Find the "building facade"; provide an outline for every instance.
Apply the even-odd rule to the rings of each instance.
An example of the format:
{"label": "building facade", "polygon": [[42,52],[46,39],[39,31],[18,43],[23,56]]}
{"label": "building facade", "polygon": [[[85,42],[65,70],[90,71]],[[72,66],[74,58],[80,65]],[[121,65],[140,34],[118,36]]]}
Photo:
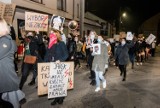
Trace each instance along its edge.
{"label": "building facade", "polygon": [[[67,35],[70,31],[68,28],[68,22],[72,20],[76,20],[79,24],[80,18],[80,0],[0,0],[1,2],[6,3],[12,3],[16,4],[15,15],[14,14],[13,25],[14,27],[17,35],[20,35],[19,32],[18,28],[22,26],[24,26],[25,12],[35,12],[44,14],[48,14],[49,16],[49,21],[53,14],[56,15],[58,15],[64,17],[65,17],[64,29],[64,33]],[[93,30],[94,30],[98,33],[96,34],[100,34],[101,24],[98,22],[97,21],[86,18],[84,18],[84,26],[83,37],[88,31]]]}
{"label": "building facade", "polygon": [[156,36],[157,44],[159,44],[160,42],[160,13],[159,13],[154,16],[145,21],[140,27],[139,30],[140,33],[143,33],[144,36],[147,37],[151,34],[152,34]]}

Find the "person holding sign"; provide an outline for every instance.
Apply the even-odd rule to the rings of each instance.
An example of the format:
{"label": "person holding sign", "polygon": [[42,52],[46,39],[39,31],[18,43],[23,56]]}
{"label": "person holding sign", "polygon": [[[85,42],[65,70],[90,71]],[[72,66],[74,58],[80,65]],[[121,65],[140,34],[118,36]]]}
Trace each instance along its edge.
{"label": "person holding sign", "polygon": [[100,36],[98,36],[98,37],[97,41],[98,39],[98,44],[100,44],[101,50],[100,49],[100,54],[95,54],[95,52],[92,52],[92,54],[94,57],[92,65],[92,70],[94,70],[96,79],[96,87],[95,92],[98,92],[100,89],[100,80],[102,80],[103,86],[103,88],[106,88],[106,80],[103,75],[105,71],[105,65],[107,60],[108,62],[108,57],[109,57],[107,52],[107,48],[106,44],[102,42],[103,40],[104,39]]}
{"label": "person holding sign", "polygon": [[121,38],[120,41],[121,42],[118,46],[116,51],[115,56],[116,57],[120,72],[121,77],[123,74],[123,78],[122,81],[125,81],[126,79],[126,70],[127,72],[126,68],[129,61],[129,53],[128,55],[129,48],[130,48],[134,45],[132,41],[126,41],[126,38]]}
{"label": "person holding sign", "polygon": [[43,43],[42,36],[40,35],[38,29],[36,32],[36,35],[33,34],[33,32],[28,32],[27,36],[26,37],[24,40],[25,40],[25,54],[24,58],[27,55],[36,56],[37,59],[36,59],[35,63],[31,64],[27,63],[24,61],[23,60],[22,69],[22,75],[19,87],[21,88],[19,89],[22,89],[24,84],[26,81],[28,76],[31,69],[33,68],[33,77],[30,83],[27,84],[30,86],[31,86],[35,84],[35,80],[37,76],[37,64],[38,62],[42,62],[43,61],[39,50],[40,45]]}
{"label": "person holding sign", "polygon": [[[65,61],[68,57],[68,52],[67,48],[65,44],[62,40],[60,31],[53,29],[50,31],[49,37],[50,39],[47,51],[45,58],[45,62],[55,62],[59,63],[61,61]],[[50,104],[53,105],[54,105],[58,103],[58,104],[62,104],[65,97],[56,97],[52,103]]]}

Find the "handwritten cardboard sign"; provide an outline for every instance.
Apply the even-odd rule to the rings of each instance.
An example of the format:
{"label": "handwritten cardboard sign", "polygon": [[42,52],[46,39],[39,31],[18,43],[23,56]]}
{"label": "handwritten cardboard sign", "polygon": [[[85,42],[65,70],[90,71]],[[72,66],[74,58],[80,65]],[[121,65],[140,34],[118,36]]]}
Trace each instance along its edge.
{"label": "handwritten cardboard sign", "polygon": [[5,21],[9,24],[12,24],[13,19],[15,11],[15,9],[16,5],[14,4],[6,4],[4,13],[4,17]]}
{"label": "handwritten cardboard sign", "polygon": [[38,63],[38,95],[43,95],[48,93],[48,81],[50,69],[50,63]]}
{"label": "handwritten cardboard sign", "polygon": [[[44,95],[48,93],[48,81],[50,70],[50,63],[38,63],[38,95]],[[68,90],[71,89],[75,88],[74,87],[74,62],[64,62],[62,63],[70,64],[70,66],[68,76],[68,87],[67,85]]]}
{"label": "handwritten cardboard sign", "polygon": [[151,44],[155,39],[157,37],[152,34],[150,34],[146,40],[146,43]]}
{"label": "handwritten cardboard sign", "polygon": [[70,64],[62,63],[57,63],[54,62],[50,63],[50,73],[48,83],[48,98],[62,97],[67,96],[67,88],[68,76]]}
{"label": "handwritten cardboard sign", "polygon": [[6,4],[1,3],[0,4],[0,16],[2,19],[4,15],[5,5]]}
{"label": "handwritten cardboard sign", "polygon": [[38,29],[40,31],[48,31],[48,15],[37,13],[29,12],[25,12],[25,30],[30,31],[34,31]]}

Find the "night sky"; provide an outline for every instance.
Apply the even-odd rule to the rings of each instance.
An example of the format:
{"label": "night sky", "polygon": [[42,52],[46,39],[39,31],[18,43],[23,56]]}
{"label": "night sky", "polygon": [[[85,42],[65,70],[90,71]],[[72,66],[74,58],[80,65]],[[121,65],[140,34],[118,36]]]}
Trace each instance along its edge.
{"label": "night sky", "polygon": [[138,31],[138,29],[137,29],[144,21],[160,12],[160,0],[84,0],[86,1],[85,6],[86,11],[89,11],[106,20],[112,23],[114,21],[116,22],[116,26],[118,24],[120,12],[120,8],[121,8],[121,12],[126,12],[127,14],[127,16],[123,21],[127,30],[130,31],[137,33]]}

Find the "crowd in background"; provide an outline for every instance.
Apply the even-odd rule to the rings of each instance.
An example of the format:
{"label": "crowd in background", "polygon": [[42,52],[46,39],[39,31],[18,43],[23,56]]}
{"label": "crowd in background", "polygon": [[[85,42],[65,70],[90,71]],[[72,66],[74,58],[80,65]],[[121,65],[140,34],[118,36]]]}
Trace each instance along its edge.
{"label": "crowd in background", "polygon": [[[10,32],[5,32],[4,34],[0,34],[0,40],[2,45],[0,47],[5,50],[0,52],[0,61],[1,65],[0,78],[2,80],[0,85],[4,85],[4,88],[0,87],[0,91],[1,103],[5,101],[10,102],[12,107],[18,108],[18,101],[22,100],[25,97],[22,91],[30,71],[34,74],[32,80],[27,84],[30,86],[35,85],[36,81],[37,73],[37,63],[44,62],[49,62],[74,61],[74,66],[75,72],[82,67],[81,62],[86,62],[86,65],[90,71],[90,75],[89,77],[91,80],[90,84],[96,87],[95,92],[97,92],[101,89],[100,84],[101,80],[103,87],[105,90],[107,82],[105,78],[105,74],[109,67],[111,59],[114,59],[114,65],[119,68],[121,77],[123,75],[122,81],[126,81],[127,73],[127,67],[130,59],[131,65],[132,63],[131,67],[133,70],[136,64],[138,66],[143,64],[150,56],[154,57],[155,55],[156,41],[153,41],[152,44],[147,44],[144,38],[136,37],[136,36],[131,40],[126,40],[125,36],[117,40],[111,39],[106,39],[98,34],[94,31],[90,31],[90,33],[83,36],[78,35],[71,32],[67,36],[61,31],[51,29],[48,34],[42,33],[37,30],[34,32],[30,31],[26,32],[26,34],[23,38],[21,45],[24,47],[20,49],[24,51],[24,55],[32,55],[37,57],[36,63],[32,64],[28,64],[24,62],[22,64],[20,84],[18,77],[15,72],[18,71],[16,60],[12,58],[16,57],[14,53],[18,51],[16,48],[15,43],[12,42],[11,39],[16,40],[10,36],[15,35],[13,31],[9,33]],[[11,92],[11,97],[13,92],[21,98],[16,99],[16,102],[12,100],[6,100],[3,98]],[[93,44],[100,44],[101,49],[100,54],[95,54],[93,51]],[[65,97],[61,97],[59,98],[55,98],[51,105],[62,104]],[[4,20],[0,18],[0,27],[4,25],[1,24],[6,24]],[[7,50],[5,49],[6,45],[9,46],[10,49]],[[13,80],[7,80],[7,77],[11,77],[9,78]],[[9,65],[5,66],[7,61]],[[0,29],[1,32],[4,32],[4,30]],[[6,76],[2,76],[6,73]],[[6,69],[8,72],[7,74]]]}

